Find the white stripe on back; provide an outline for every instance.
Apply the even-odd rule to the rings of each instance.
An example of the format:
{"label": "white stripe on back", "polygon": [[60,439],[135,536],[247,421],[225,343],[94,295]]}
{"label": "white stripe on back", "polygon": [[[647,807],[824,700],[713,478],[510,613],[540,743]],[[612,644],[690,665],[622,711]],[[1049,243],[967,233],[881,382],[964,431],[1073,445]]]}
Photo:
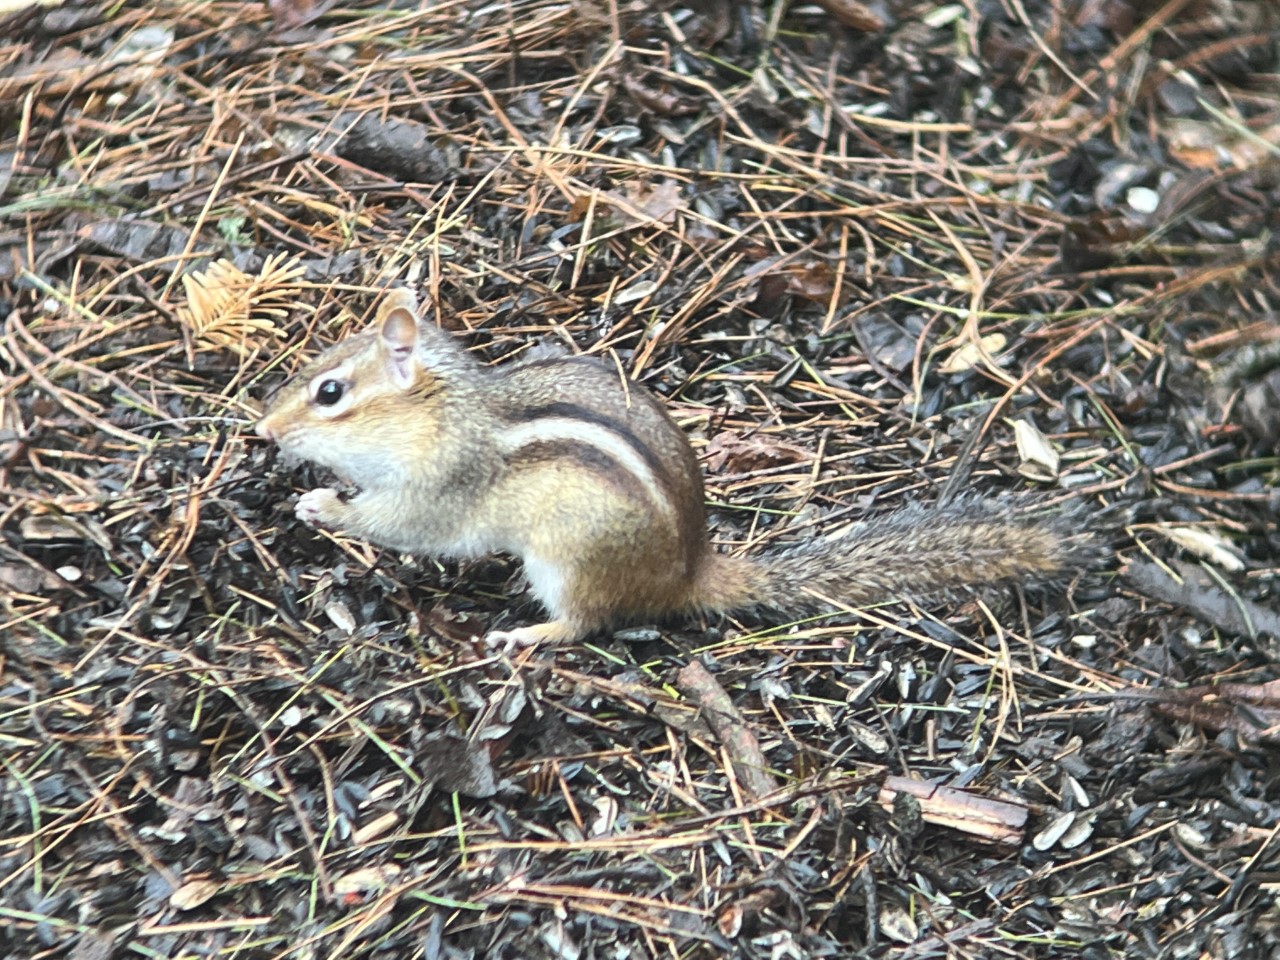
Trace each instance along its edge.
{"label": "white stripe on back", "polygon": [[501,449],[508,454],[516,453],[524,447],[543,442],[565,441],[587,445],[607,455],[625,469],[645,490],[654,506],[665,513],[672,513],[674,508],[658,479],[644,459],[626,439],[604,426],[571,418],[559,417],[544,417],[506,427],[497,432],[496,439]]}

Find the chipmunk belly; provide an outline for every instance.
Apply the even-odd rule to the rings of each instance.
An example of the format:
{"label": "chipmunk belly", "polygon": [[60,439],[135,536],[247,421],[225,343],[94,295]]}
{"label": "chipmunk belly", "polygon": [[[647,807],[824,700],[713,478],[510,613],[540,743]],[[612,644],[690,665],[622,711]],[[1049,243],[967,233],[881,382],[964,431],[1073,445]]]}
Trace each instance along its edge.
{"label": "chipmunk belly", "polygon": [[526,555],[523,559],[523,571],[529,583],[530,591],[554,617],[561,618],[567,614],[565,599],[565,572],[560,565],[534,555]]}
{"label": "chipmunk belly", "polygon": [[398,487],[362,491],[351,499],[342,531],[365,539],[379,546],[399,552],[433,556],[446,559],[468,559],[482,557],[507,548],[507,540],[494,537],[489,526],[475,523],[467,506],[439,493],[431,501],[431,508],[423,509],[424,495],[412,488]]}

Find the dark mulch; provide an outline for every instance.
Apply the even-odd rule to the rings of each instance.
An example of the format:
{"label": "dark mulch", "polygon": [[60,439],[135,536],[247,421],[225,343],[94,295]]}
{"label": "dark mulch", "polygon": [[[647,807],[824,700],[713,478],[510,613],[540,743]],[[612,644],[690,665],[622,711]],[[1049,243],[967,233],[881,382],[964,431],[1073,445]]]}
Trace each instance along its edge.
{"label": "dark mulch", "polygon": [[[1280,952],[1280,641],[1277,637],[1280,305],[1280,10],[1268,0],[988,0],[952,5],[891,3],[844,27],[853,4],[466,3],[427,4],[260,5],[227,2],[34,6],[0,19],[0,523],[0,955],[16,957],[672,957],[987,956],[1270,957]],[[315,482],[245,430],[266,393],[317,347],[359,327],[390,283],[414,284],[487,361],[548,341],[608,358],[667,400],[703,455],[716,539],[727,549],[761,544],[911,500],[933,501],[971,490],[1032,492],[1107,529],[1104,562],[1067,583],[922,604],[895,603],[808,623],[680,623],[560,649],[494,654],[476,636],[537,617],[504,559],[461,566],[397,556],[299,525],[291,498]]]}

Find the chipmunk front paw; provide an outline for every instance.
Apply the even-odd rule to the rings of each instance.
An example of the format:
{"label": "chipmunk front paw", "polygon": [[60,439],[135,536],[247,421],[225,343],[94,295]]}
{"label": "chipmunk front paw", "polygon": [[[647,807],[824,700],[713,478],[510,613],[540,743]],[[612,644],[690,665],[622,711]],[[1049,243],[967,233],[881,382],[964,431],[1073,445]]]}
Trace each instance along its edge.
{"label": "chipmunk front paw", "polygon": [[312,526],[330,528],[340,525],[340,521],[346,510],[346,504],[341,500],[337,491],[331,488],[322,488],[309,491],[301,496],[294,507],[297,518]]}

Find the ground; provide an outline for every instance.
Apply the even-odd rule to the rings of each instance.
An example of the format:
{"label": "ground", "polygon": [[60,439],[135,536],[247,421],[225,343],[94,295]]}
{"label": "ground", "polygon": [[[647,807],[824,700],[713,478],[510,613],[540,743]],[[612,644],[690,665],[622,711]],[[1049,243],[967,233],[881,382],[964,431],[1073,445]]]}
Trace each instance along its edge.
{"label": "ground", "polygon": [[[1279,587],[1280,281],[1280,10],[1268,0],[973,0],[961,3],[461,2],[89,4],[17,8],[0,19],[0,663],[0,956],[37,957],[1272,957],[1280,955]],[[292,504],[322,476],[286,462],[248,429],[266,396],[318,348],[362,327],[390,285],[410,284],[486,364],[547,344],[602,357],[663,398],[701,456],[713,536],[722,550],[758,550],[904,504],[1003,496],[1069,514],[1098,538],[1098,561],[1057,582],[875,606],[815,620],[681,621],[553,649],[493,650],[477,637],[537,618],[509,559],[456,564],[398,555],[301,525]]]}

